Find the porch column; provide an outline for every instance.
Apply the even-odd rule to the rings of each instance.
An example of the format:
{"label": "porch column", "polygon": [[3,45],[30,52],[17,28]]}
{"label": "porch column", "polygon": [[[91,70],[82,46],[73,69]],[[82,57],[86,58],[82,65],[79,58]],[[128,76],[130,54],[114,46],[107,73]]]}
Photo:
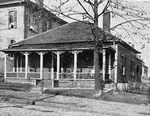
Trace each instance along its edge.
{"label": "porch column", "polygon": [[58,51],[57,53],[56,51],[57,59],[57,78],[55,79],[59,80],[60,67],[60,54],[62,54]]}
{"label": "porch column", "polygon": [[15,55],[13,53],[13,72],[15,72]]}
{"label": "porch column", "polygon": [[54,87],[54,54],[52,52],[51,61],[51,75],[52,83],[52,87]]}
{"label": "porch column", "polygon": [[114,78],[114,82],[117,83],[117,77],[118,69],[117,71],[118,65],[118,45],[115,45],[116,52],[115,55],[115,64],[114,62],[115,66],[114,65],[115,69],[115,73]]}
{"label": "porch column", "polygon": [[77,76],[77,54],[82,51],[74,51],[72,52],[74,55],[74,72],[73,70],[74,76],[74,80],[76,80]]}
{"label": "porch column", "polygon": [[54,52],[57,56],[57,69],[56,80],[59,80],[60,74],[59,76],[60,70],[60,54],[64,52],[61,51],[56,51],[58,52]]}
{"label": "porch column", "polygon": [[103,64],[102,71],[103,69],[102,74],[103,78],[102,76],[104,82],[105,78],[106,68],[106,49],[103,49]]}
{"label": "porch column", "polygon": [[19,70],[19,57],[17,55],[16,60],[16,71],[18,74]]}
{"label": "porch column", "polygon": [[77,51],[75,51],[74,54],[74,80],[76,80],[77,74]]}
{"label": "porch column", "polygon": [[108,67],[109,79],[111,79],[111,54],[109,52],[109,66]]}
{"label": "porch column", "polygon": [[42,81],[43,77],[43,55],[46,53],[44,52],[38,52],[38,53],[40,56],[40,78]]}
{"label": "porch column", "polygon": [[20,72],[22,72],[22,54],[20,54]]}
{"label": "porch column", "polygon": [[29,78],[27,77],[28,71],[28,57],[29,53],[27,52],[24,53],[25,57],[25,79]]}
{"label": "porch column", "polygon": [[6,80],[7,75],[6,77],[7,71],[7,54],[5,54],[4,57],[4,77]]}

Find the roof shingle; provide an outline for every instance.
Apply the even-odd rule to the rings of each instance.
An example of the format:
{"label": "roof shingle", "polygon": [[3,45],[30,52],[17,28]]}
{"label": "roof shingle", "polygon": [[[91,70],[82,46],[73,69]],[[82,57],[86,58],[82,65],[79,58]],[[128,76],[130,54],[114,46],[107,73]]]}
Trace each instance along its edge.
{"label": "roof shingle", "polygon": [[20,45],[37,44],[41,44],[58,43],[64,43],[75,42],[88,41],[92,41],[93,39],[93,34],[91,28],[91,27],[88,23],[78,22],[72,22],[74,23],[70,23],[56,28],[45,32],[41,34],[28,38],[25,40],[19,42],[15,44],[16,46],[16,44]]}
{"label": "roof shingle", "polygon": [[[82,46],[86,48],[90,47],[91,45],[86,46],[89,42],[92,43],[93,43],[94,37],[94,35],[92,31],[93,26],[94,25],[88,22],[72,22],[74,23],[69,23],[64,25],[50,30],[40,34],[34,36],[21,41],[12,45],[10,49],[7,50],[10,51],[14,49],[14,50],[18,51],[17,50],[54,50],[53,48],[55,48],[58,50],[62,49],[66,49],[70,50],[79,47],[79,48],[82,47],[77,45],[80,43],[84,42],[83,43]],[[132,47],[122,40],[116,37],[109,33],[104,32],[103,30],[99,28],[99,32],[98,32],[100,40],[104,37],[103,34],[107,35],[104,42],[112,42],[114,41],[122,45],[128,49],[136,53],[139,53],[136,49],[132,48]],[[65,46],[67,48],[64,48],[64,44]],[[8,51],[6,50],[1,50],[4,51]],[[42,46],[43,44],[44,46],[44,47]],[[76,44],[77,46],[75,47]],[[75,43],[79,43],[77,44]],[[71,46],[72,44],[73,46]]]}

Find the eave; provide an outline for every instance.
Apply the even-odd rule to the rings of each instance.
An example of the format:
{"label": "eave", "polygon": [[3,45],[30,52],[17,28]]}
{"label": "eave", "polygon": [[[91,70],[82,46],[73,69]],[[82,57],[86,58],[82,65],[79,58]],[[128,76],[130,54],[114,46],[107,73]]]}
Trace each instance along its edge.
{"label": "eave", "polygon": [[23,0],[17,0],[19,1],[10,1],[2,3],[0,3],[0,7],[5,6],[11,5],[13,4],[17,4],[20,3],[18,4],[26,2]]}

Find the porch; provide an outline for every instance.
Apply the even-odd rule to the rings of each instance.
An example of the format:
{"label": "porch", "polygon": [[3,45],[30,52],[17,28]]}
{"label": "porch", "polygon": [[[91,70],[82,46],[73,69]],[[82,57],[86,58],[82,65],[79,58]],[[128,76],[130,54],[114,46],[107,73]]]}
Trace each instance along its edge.
{"label": "porch", "polygon": [[[34,81],[35,86],[39,82],[43,80],[45,83],[49,81],[50,86],[53,87],[57,87],[64,88],[74,86],[75,88],[77,87],[94,88],[94,76],[95,70],[94,72],[93,57],[93,50],[83,50],[77,51],[44,51],[16,52],[12,52],[5,54],[5,73],[4,75],[5,79],[10,80],[8,79],[19,80]],[[104,48],[99,54],[100,78],[103,78],[103,82],[104,81],[114,80],[114,71],[113,67],[114,63],[114,51],[108,48]]]}

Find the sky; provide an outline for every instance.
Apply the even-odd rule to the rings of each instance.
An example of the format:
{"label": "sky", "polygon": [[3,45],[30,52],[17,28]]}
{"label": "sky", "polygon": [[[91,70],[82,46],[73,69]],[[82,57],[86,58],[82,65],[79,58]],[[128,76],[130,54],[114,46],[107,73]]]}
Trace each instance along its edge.
{"label": "sky", "polygon": [[[149,29],[147,28],[140,30],[140,33],[143,35],[137,34],[133,34],[129,35],[126,31],[118,28],[119,29],[117,29],[111,33],[115,34],[113,35],[118,35],[120,37],[121,35],[121,39],[122,39],[128,43],[130,45],[134,45],[135,49],[136,49],[141,52],[141,58],[149,68],[149,77],[150,75],[150,39],[148,40],[144,38],[150,38],[150,36],[149,31],[150,33],[150,27]],[[138,8],[143,10],[147,13],[147,17],[150,17],[150,0],[127,0],[132,7],[133,4],[134,8]],[[58,2],[59,1],[61,0],[58,0],[57,1],[57,2],[55,2],[56,0],[48,0],[44,0],[44,4],[51,8],[55,6],[56,5],[58,5]],[[117,18],[119,17],[113,17],[112,15],[111,20],[111,26],[115,25],[120,22],[124,20]],[[64,6],[68,8],[74,4],[76,4],[76,1],[77,0],[73,0],[68,4],[66,5],[68,6]],[[76,9],[78,10],[76,11],[82,11],[82,8],[80,6],[76,5],[75,8]],[[99,20],[99,25],[101,28],[102,24],[102,16]],[[134,32],[133,28],[131,26],[125,25],[129,28],[128,29]],[[73,22],[73,20],[67,19],[68,22]],[[92,10],[87,6],[88,11]],[[82,18],[79,16],[75,16],[76,19],[76,17],[78,18]],[[98,10],[101,11],[101,9]],[[150,20],[149,23],[150,25]],[[141,36],[144,35],[146,36]],[[144,2],[145,1],[147,2]]]}
{"label": "sky", "polygon": [[[118,32],[121,33],[122,36],[126,38],[122,40],[126,41],[128,43],[134,44],[135,48],[141,52],[141,58],[149,68],[149,77],[150,75],[150,36],[149,31],[150,33],[150,28],[146,28],[144,29],[143,29],[139,31],[142,35],[139,34],[134,35],[136,34],[131,35],[132,37],[133,38],[129,37],[129,36],[126,32],[118,29],[117,33]],[[150,0],[149,1],[147,0],[147,2],[143,2],[142,0],[130,0],[130,3],[134,5],[132,6],[135,6],[140,9],[145,10],[147,16],[145,16],[150,18]],[[132,30],[134,31],[133,28],[129,27],[128,26],[129,30],[133,31]],[[150,21],[147,23],[149,23],[148,25],[150,26]],[[112,22],[113,23],[115,23],[114,19]],[[148,38],[149,40],[149,41],[146,39],[144,38]],[[143,35],[147,35],[145,36],[141,36]]]}

